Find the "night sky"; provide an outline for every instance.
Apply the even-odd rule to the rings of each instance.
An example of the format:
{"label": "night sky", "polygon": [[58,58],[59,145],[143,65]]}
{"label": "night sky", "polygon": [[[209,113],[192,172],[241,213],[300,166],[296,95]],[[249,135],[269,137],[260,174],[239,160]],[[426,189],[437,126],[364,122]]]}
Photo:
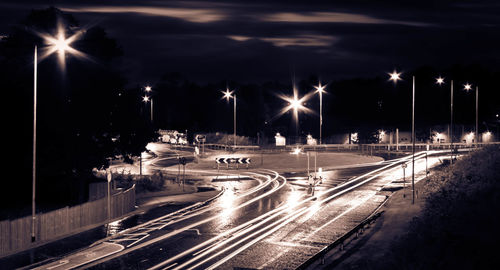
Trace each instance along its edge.
{"label": "night sky", "polygon": [[3,0],[0,4],[0,35],[6,35],[11,27],[27,16],[31,9],[41,9],[54,6],[75,16],[82,26],[102,26],[123,49],[123,67],[130,85],[154,84],[166,72],[179,72],[188,79],[202,83],[226,80],[245,82],[281,81],[289,83],[294,75],[298,79],[314,75],[325,81],[363,77],[383,76],[395,68],[408,71],[423,65],[431,65],[437,68],[444,68],[457,64],[480,64],[486,68],[496,70],[500,65],[500,4],[496,1],[405,1],[406,5],[401,5],[401,1],[239,1],[133,1],[129,0],[111,1],[45,1]]}

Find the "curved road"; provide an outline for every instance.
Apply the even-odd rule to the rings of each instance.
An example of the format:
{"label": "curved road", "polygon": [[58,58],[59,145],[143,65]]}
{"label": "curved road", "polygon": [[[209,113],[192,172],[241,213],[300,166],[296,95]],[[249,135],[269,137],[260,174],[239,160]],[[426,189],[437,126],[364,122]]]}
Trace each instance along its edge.
{"label": "curved road", "polygon": [[[402,179],[402,163],[409,164],[405,174],[411,176],[411,156],[398,159],[362,166],[323,172],[324,179],[311,196],[306,178],[296,177],[286,177],[270,170],[259,170],[243,173],[248,180],[224,181],[225,192],[211,203],[197,204],[163,216],[119,233],[86,249],[51,263],[39,267],[39,269],[70,269],[78,267],[96,269],[208,269],[259,268],[295,268],[322,248],[349,230],[373,212],[387,197],[379,192],[385,187]],[[424,152],[416,155],[415,170],[419,179],[425,174],[426,160]],[[438,164],[438,157],[427,158],[427,166],[431,167]]]}

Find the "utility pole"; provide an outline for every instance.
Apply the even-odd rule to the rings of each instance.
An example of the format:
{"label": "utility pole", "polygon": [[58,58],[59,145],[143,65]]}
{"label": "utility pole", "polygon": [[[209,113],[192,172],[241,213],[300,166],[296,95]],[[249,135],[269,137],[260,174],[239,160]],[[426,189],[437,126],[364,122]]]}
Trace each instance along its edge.
{"label": "utility pole", "polygon": [[414,181],[415,175],[414,171],[415,163],[415,76],[413,76],[413,85],[412,89],[413,89],[412,93],[413,98],[412,99],[412,144],[413,142],[412,151],[412,204],[414,204],[415,200],[415,192]]}

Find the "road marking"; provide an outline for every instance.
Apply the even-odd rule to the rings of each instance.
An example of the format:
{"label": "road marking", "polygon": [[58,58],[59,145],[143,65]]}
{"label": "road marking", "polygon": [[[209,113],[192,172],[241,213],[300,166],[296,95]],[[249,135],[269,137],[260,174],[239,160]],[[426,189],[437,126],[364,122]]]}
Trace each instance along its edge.
{"label": "road marking", "polygon": [[313,249],[311,248],[318,248],[315,246],[308,245],[297,243],[283,241],[279,241],[281,242],[268,242],[268,243],[281,246],[292,247],[300,247]]}
{"label": "road marking", "polygon": [[69,263],[69,260],[61,260],[57,262],[60,264],[50,267],[46,268],[49,270],[56,268]]}
{"label": "road marking", "polygon": [[[134,243],[126,247],[126,249],[122,246],[124,250],[120,250],[120,254],[112,255],[107,255],[107,260],[110,260],[146,246],[150,245],[168,238],[183,232],[192,228],[211,221],[217,218],[220,218],[221,214],[216,215],[211,217],[192,224],[186,226],[180,229],[173,230],[173,231],[164,235],[139,244]],[[277,179],[281,176],[278,173],[270,170],[266,170],[274,174],[274,179],[269,176],[265,176],[268,180],[265,186],[273,184],[272,189],[254,198],[250,199],[239,205],[234,207],[234,210],[242,208],[263,198],[268,196],[284,187],[286,184],[286,179],[283,178],[284,182],[280,184]],[[121,235],[125,232],[130,232],[139,228],[144,227],[144,225],[149,225],[162,219],[167,216],[171,216],[175,213],[181,212],[180,210],[175,212],[148,222],[130,229],[124,231],[119,234]],[[194,216],[199,215],[199,214],[188,215],[182,218],[175,220],[177,222],[190,218]],[[98,264],[94,261],[94,264],[88,265],[90,266]],[[183,209],[193,208],[194,206],[192,206]],[[211,209],[205,209],[203,212],[210,210]],[[197,203],[196,205],[200,205],[202,203]],[[93,261],[90,261],[85,263],[87,264]],[[163,265],[167,264],[165,260]],[[111,239],[105,240],[110,242]],[[96,261],[101,258],[93,260]],[[135,246],[129,247],[134,244]]]}
{"label": "road marking", "polygon": [[190,229],[186,231],[195,231],[197,235],[201,235],[201,234],[199,230],[200,229],[192,228],[194,229]]}
{"label": "road marking", "polygon": [[[198,267],[233,247],[237,244],[240,243],[251,236],[257,235],[264,230],[266,231],[264,234],[257,236],[257,238],[246,244],[227,256],[213,264],[208,269],[216,268],[242,251],[246,249],[270,234],[297,218],[306,212],[301,209],[294,212],[299,213],[291,218],[293,219],[288,219],[284,222],[276,226],[275,225],[280,222],[275,222],[271,225],[264,228],[246,237],[241,240],[204,260],[189,268],[191,269]],[[339,186],[328,190],[329,191],[333,191],[365,177],[369,177],[365,180],[360,182],[320,201],[322,203],[328,202],[337,197],[358,187],[367,183],[368,182],[384,173],[384,169],[395,166],[396,162],[390,164],[378,169],[372,171],[361,176],[355,178],[350,181]],[[189,261],[176,268],[177,269],[180,267],[184,267],[193,262],[194,262],[194,258]],[[314,207],[314,206],[304,208],[307,211]],[[369,176],[379,171],[383,171],[375,175]],[[301,202],[301,204],[308,200],[310,200],[312,197]],[[243,232],[240,232],[239,235],[243,235]],[[201,257],[201,255],[197,257]]]}
{"label": "road marking", "polygon": [[59,261],[40,266],[33,269],[46,269],[48,270],[57,268],[60,269],[73,269],[104,257],[106,257],[121,251],[124,249],[124,246],[114,243],[102,243],[98,245],[93,247],[89,250],[83,252],[79,252],[71,255],[65,258],[65,260],[59,260]]}

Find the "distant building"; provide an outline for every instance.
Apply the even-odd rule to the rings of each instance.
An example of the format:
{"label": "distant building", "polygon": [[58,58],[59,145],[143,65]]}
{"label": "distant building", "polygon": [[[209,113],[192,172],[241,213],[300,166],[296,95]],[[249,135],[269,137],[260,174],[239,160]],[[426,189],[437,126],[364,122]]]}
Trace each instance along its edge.
{"label": "distant building", "polygon": [[317,145],[317,141],[316,139],[311,136],[313,135],[308,135],[307,138],[307,145]]}
{"label": "distant building", "polygon": [[276,146],[285,146],[286,144],[286,138],[280,135],[280,133],[276,133],[275,139],[276,141]]}
{"label": "distant building", "polygon": [[489,131],[487,131],[481,134],[481,142],[487,143],[495,141],[495,137],[493,133]]}
{"label": "distant building", "polygon": [[161,130],[161,128],[158,132],[160,135],[160,141],[165,143],[176,144],[186,145],[187,143],[187,138],[186,134],[178,132],[179,131],[173,130]]}

